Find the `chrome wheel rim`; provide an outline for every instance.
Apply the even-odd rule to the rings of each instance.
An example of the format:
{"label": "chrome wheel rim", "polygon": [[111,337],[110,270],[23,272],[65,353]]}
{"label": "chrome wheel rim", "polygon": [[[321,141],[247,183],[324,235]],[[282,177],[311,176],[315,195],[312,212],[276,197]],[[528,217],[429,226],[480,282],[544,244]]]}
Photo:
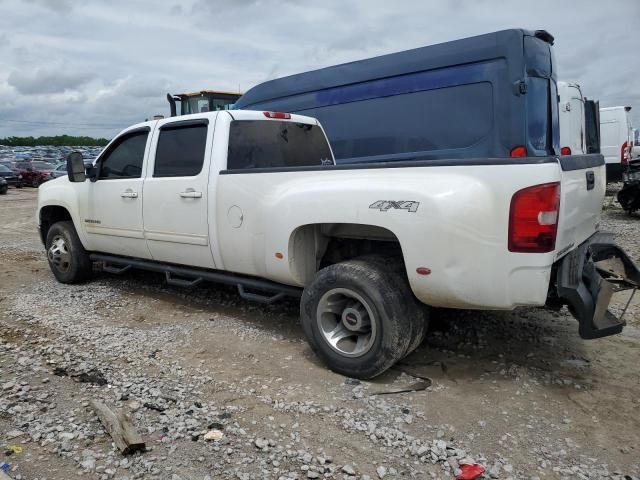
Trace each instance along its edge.
{"label": "chrome wheel rim", "polygon": [[367,353],[372,347],[376,339],[377,331],[377,321],[370,306],[361,295],[349,289],[343,288],[336,288],[326,292],[319,301],[316,315],[318,328],[324,341],[329,345],[331,349],[343,356],[350,357],[358,357]]}
{"label": "chrome wheel rim", "polygon": [[47,252],[48,258],[51,264],[58,270],[62,272],[65,272],[69,270],[71,263],[71,255],[67,247],[65,239],[61,236],[55,236]]}

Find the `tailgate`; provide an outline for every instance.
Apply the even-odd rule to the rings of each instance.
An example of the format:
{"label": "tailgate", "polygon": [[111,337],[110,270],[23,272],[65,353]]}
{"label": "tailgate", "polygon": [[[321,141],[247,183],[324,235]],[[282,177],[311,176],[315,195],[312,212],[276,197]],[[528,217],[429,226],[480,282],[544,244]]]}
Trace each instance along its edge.
{"label": "tailgate", "polygon": [[561,172],[561,199],[556,242],[556,258],[560,257],[589,238],[597,231],[600,220],[606,186],[606,175],[604,157],[598,153],[588,155],[576,155],[559,157]]}

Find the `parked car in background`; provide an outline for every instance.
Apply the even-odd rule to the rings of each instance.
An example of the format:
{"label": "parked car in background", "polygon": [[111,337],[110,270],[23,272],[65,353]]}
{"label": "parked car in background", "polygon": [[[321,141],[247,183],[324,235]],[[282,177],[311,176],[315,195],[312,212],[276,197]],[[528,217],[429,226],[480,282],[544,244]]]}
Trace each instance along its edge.
{"label": "parked car in background", "polygon": [[0,195],[3,195],[7,194],[8,188],[8,184],[4,178],[0,178]]}
{"label": "parked car in background", "polygon": [[51,174],[55,167],[54,165],[47,162],[27,160],[20,160],[15,162],[16,167],[18,168],[23,177],[24,183],[25,184],[36,188],[43,183],[53,178],[54,178]]}
{"label": "parked car in background", "polygon": [[0,160],[0,165],[3,165],[17,173],[18,173],[20,169],[17,166],[15,161],[11,160]]}
{"label": "parked car in background", "polygon": [[21,160],[16,162],[16,166],[23,169],[32,168],[32,169],[44,172],[51,172],[56,168],[56,164],[51,163],[43,161],[35,160]]}
{"label": "parked car in background", "polygon": [[583,95],[580,85],[575,82],[558,81],[560,130],[560,155],[574,155],[594,153],[600,153],[599,103],[597,101],[589,100]]}
{"label": "parked car in background", "polygon": [[622,174],[624,167],[628,163],[631,148],[632,128],[630,116],[631,106],[617,106],[615,107],[600,108],[601,153],[604,155],[607,168],[607,181],[618,181],[622,178]]}
{"label": "parked car in background", "polygon": [[55,169],[50,172],[50,176],[53,178],[56,178],[67,175],[67,167],[66,163],[60,163]]}
{"label": "parked car in background", "polygon": [[21,174],[15,171],[4,165],[0,164],[0,177],[4,179],[9,186],[13,186],[17,188],[22,188],[23,184],[23,178]]}
{"label": "parked car in background", "polygon": [[29,167],[25,169],[18,169],[23,178],[23,185],[32,187],[36,188],[43,183],[51,179],[49,172],[43,172]]}

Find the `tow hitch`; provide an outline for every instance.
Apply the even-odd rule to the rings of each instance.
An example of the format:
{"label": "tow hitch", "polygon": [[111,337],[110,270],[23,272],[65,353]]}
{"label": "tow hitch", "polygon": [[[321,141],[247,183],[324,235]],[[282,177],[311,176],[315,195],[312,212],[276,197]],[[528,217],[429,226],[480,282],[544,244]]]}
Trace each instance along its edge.
{"label": "tow hitch", "polygon": [[[625,325],[624,316],[636,291],[640,285],[640,272],[624,251],[614,243],[612,234],[599,233],[594,235],[560,261],[557,270],[557,293],[562,302],[567,304],[574,317],[578,320],[580,336],[585,339],[592,339],[620,333]],[[608,309],[613,293],[630,290],[630,296],[622,313],[617,317]]]}

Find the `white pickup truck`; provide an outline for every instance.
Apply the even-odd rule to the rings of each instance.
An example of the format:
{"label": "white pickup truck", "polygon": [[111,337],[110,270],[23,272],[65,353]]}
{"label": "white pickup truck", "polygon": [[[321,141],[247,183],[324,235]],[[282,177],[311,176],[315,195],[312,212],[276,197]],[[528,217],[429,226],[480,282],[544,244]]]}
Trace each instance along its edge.
{"label": "white pickup truck", "polygon": [[121,132],[107,147],[88,170],[77,153],[68,158],[68,174],[40,187],[37,219],[52,271],[59,282],[70,283],[88,280],[95,262],[108,272],[119,273],[135,268],[164,273],[170,284],[190,286],[206,281],[234,284],[243,298],[270,303],[286,295],[301,296],[301,323],[312,347],[329,367],[346,375],[367,379],[379,374],[416,348],[424,338],[428,322],[428,306],[473,309],[513,309],[519,306],[568,305],[578,320],[582,337],[593,338],[620,332],[624,324],[607,311],[612,291],[639,284],[639,272],[626,255],[605,236],[597,233],[605,188],[605,166],[601,155],[434,160],[335,165],[325,134],[316,119],[284,113],[224,110],[139,123]]}

